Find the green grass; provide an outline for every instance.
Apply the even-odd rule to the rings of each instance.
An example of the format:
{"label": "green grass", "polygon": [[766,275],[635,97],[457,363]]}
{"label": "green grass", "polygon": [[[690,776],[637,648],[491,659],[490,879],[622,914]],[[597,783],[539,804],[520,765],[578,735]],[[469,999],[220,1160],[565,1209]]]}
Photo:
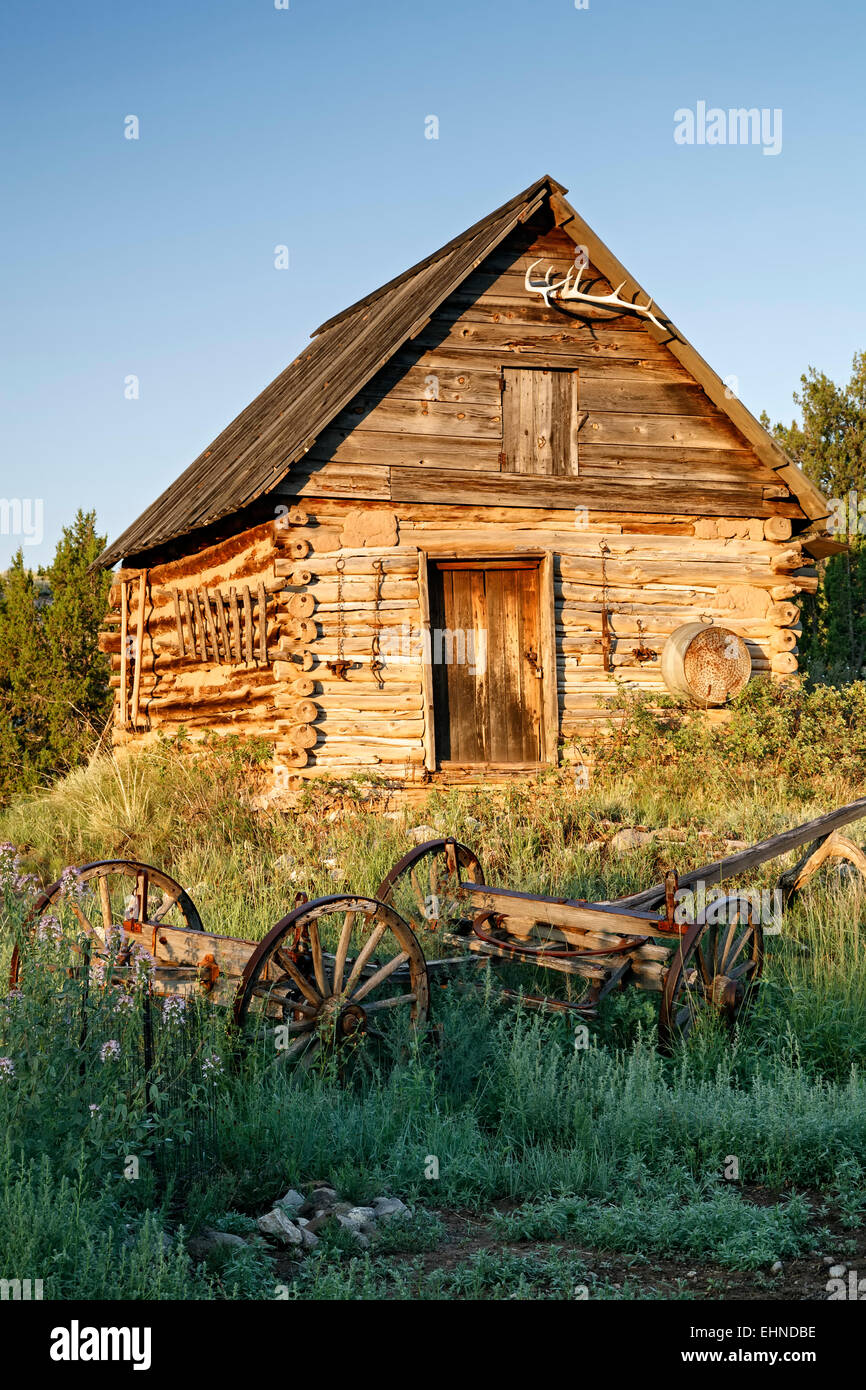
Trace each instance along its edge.
{"label": "green grass", "polygon": [[[866,1209],[866,978],[863,889],[831,873],[822,876],[768,943],[767,982],[748,1021],[733,1039],[709,1029],[667,1061],[655,1053],[656,997],[631,990],[606,1001],[588,1049],[576,1050],[571,1022],[503,1004],[493,991],[434,990],[442,1046],[423,1043],[388,1067],[358,1067],[343,1085],[328,1075],[274,1075],[254,1053],[233,1066],[223,1017],[203,1005],[180,1036],[156,1020],[156,1092],[144,1087],[139,1014],[119,1013],[112,995],[89,997],[84,1041],[79,984],[50,971],[30,972],[22,999],[0,1005],[0,1056],[11,1059],[14,1076],[0,1076],[0,1123],[7,1143],[0,1167],[0,1278],[43,1278],[46,1298],[367,1298],[572,1297],[578,1285],[595,1297],[638,1297],[637,1285],[608,1283],[582,1251],[614,1252],[634,1260],[707,1261],[724,1270],[761,1271],[821,1245],[830,1215],[855,1231]],[[743,750],[695,773],[695,749],[638,719],[580,792],[565,769],[496,794],[433,791],[425,805],[392,819],[365,808],[363,784],[319,785],[293,814],[255,811],[250,801],[260,787],[260,751],[231,743],[185,756],[167,746],[134,758],[106,758],[48,790],[6,807],[0,829],[44,881],[68,863],[110,856],[140,857],[169,871],[189,889],[210,929],[257,940],[290,908],[295,892],[373,891],[421,821],[458,836],[479,851],[488,880],[533,892],[612,898],[723,854],[725,839],[756,840],[859,794],[849,754],[807,781],[749,770],[755,720],[740,736]],[[403,1197],[421,1213],[415,1226],[402,1222],[361,1257],[331,1238],[289,1276],[257,1247],[195,1267],[183,1239],[205,1222],[243,1231],[282,1191],[328,1178],[353,1202],[386,1192]],[[486,1220],[503,1248],[437,1261],[449,1248],[444,1216],[459,1211]],[[588,846],[623,824],[673,829],[679,836],[617,859]],[[6,883],[0,968],[5,970],[23,904]],[[772,886],[781,864],[751,875],[749,886]],[[203,1077],[202,1057],[222,1056],[223,1070]],[[101,1048],[115,1038],[121,1058],[101,1061]],[[139,1158],[139,1178],[124,1176],[129,1155]],[[739,1181],[724,1177],[731,1155],[739,1162]],[[438,1160],[438,1179],[425,1177],[431,1155]]]}

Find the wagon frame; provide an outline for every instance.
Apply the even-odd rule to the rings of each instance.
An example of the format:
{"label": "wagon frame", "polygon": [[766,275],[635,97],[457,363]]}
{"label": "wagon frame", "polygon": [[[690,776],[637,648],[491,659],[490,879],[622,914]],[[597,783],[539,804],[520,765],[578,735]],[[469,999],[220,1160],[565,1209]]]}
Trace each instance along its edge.
{"label": "wagon frame", "polygon": [[[466,977],[466,967],[492,967],[497,961],[539,966],[581,982],[579,999],[561,999],[504,986],[502,994],[529,1006],[592,1020],[606,995],[628,985],[660,993],[658,1047],[667,1054],[707,1011],[732,1028],[750,1005],[765,962],[762,924],[743,891],[720,898],[690,921],[680,907],[679,892],[702,884],[709,889],[805,845],[807,853],[778,879],[785,907],[824,863],[843,859],[866,879],[866,854],[839,830],[866,815],[866,797],[679,877],[673,870],[650,888],[614,901],[591,901],[531,894],[485,883],[479,856],[451,836],[415,846],[395,864],[373,895],[336,894],[310,901],[298,893],[294,907],[258,943],[207,931],[188,891],[163,871],[133,860],[105,860],[70,869],[38,897],[28,923],[37,930],[67,903],[76,938],[74,951],[88,973],[101,961],[103,978],[122,988],[145,965],[149,989],[156,995],[202,994],[232,1010],[235,1025],[244,1030],[252,1019],[275,1031],[277,1060],[309,1063],[316,1054],[367,1036],[381,1039],[386,1016],[402,1013],[417,1031],[430,1020],[430,984]],[[18,986],[26,969],[26,939],[12,953],[11,985]]]}

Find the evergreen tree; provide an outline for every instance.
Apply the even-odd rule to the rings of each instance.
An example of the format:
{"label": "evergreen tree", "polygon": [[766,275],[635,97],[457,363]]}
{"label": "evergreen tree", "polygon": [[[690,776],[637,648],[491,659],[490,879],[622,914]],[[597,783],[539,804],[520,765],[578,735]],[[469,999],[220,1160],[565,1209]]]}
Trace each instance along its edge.
{"label": "evergreen tree", "polygon": [[25,567],[23,552],[19,550],[0,585],[0,800],[17,790],[28,790],[75,765],[90,752],[103,729],[111,709],[108,660],[98,649],[98,630],[106,611],[110,574],[87,571],[105,543],[95,530],[95,513],[78,513],[72,526],[64,529],[51,565],[37,576]]}
{"label": "evergreen tree", "polygon": [[[802,604],[803,635],[800,644],[802,662],[812,675],[843,681],[858,679],[866,675],[866,351],[855,354],[850,382],[841,387],[811,366],[801,378],[802,391],[793,395],[803,417],[787,426],[777,423],[771,431],[795,461],[833,503],[832,524],[842,527],[838,538],[848,542],[849,550],[819,563],[821,582],[817,595],[804,597]],[[760,420],[769,429],[766,412]]]}
{"label": "evergreen tree", "polygon": [[29,789],[51,768],[52,754],[49,738],[52,677],[36,580],[31,571],[25,568],[23,552],[19,550],[4,578],[0,603],[0,754],[0,792],[4,795],[17,788]]}
{"label": "evergreen tree", "polygon": [[107,609],[111,575],[103,570],[90,574],[87,569],[104,547],[105,539],[95,533],[95,513],[78,512],[72,526],[64,528],[52,563],[43,573],[50,587],[50,601],[44,616],[45,639],[54,676],[51,704],[51,739],[58,764],[72,765],[84,755],[101,734],[111,709],[108,658],[98,650],[98,631]]}

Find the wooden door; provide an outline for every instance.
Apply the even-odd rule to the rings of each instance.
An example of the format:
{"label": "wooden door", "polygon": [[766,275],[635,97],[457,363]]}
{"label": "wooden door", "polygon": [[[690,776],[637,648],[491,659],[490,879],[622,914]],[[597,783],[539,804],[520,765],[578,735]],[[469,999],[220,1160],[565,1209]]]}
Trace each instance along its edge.
{"label": "wooden door", "polygon": [[439,765],[537,765],[543,757],[541,653],[539,643],[539,571],[535,562],[495,561],[484,563],[433,561],[430,570],[431,653],[436,751]]}

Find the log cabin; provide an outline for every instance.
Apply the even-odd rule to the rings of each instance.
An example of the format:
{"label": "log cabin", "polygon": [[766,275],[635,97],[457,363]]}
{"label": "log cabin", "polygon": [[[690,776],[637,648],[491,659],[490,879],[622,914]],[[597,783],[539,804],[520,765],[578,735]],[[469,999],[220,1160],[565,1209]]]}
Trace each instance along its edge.
{"label": "log cabin", "polygon": [[270,740],[277,780],[374,773],[394,784],[506,779],[574,756],[585,734],[610,720],[606,703],[621,685],[642,692],[671,692],[717,710],[755,674],[797,679],[798,596],[818,587],[813,560],[828,552],[827,502],[564,198],[567,190],[547,175],[422,261],[323,324],[299,355],[99,557],[98,566],[117,566],[101,647],[111,658],[116,743],[146,742],[160,735],[233,733]]}

